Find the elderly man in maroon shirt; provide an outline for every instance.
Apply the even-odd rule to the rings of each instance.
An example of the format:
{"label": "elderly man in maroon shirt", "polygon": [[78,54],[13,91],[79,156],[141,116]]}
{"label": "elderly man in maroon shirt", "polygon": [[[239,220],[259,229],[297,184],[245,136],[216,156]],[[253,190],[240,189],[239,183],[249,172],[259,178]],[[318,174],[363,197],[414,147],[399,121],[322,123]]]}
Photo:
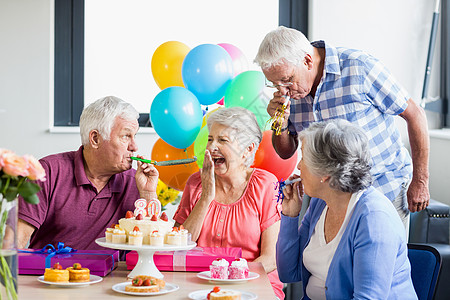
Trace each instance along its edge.
{"label": "elderly man in maroon shirt", "polygon": [[80,119],[80,130],[82,145],[77,151],[61,153],[45,157],[40,160],[47,174],[47,181],[40,183],[42,189],[38,194],[40,201],[38,205],[31,205],[20,199],[18,231],[18,246],[23,249],[30,240],[29,248],[39,249],[50,243],[54,245],[61,241],[67,246],[77,249],[103,249],[94,242],[96,238],[104,236],[105,229],[125,216],[127,210],[134,210],[134,201],[139,198],[151,199],[157,198],[156,191],[158,172],[153,165],[138,162],[137,170],[133,170],[131,157],[138,148],[135,141],[135,136],[139,128],[137,120],[140,114],[130,105],[118,98],[110,96],[98,100],[84,109]]}

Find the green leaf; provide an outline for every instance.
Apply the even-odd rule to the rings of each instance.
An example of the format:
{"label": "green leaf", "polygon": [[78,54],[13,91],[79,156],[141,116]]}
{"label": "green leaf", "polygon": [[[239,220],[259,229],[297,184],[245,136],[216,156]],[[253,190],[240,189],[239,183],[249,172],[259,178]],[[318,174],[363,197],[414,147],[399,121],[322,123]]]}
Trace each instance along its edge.
{"label": "green leaf", "polygon": [[33,204],[37,204],[39,203],[39,199],[36,194],[34,194],[28,197],[23,197],[24,200],[28,203]]}
{"label": "green leaf", "polygon": [[17,196],[18,192],[16,187],[9,187],[6,191],[4,195],[7,201],[11,201],[18,197]]}
{"label": "green leaf", "polygon": [[40,186],[36,184],[29,181],[24,181],[20,187],[19,187],[18,191],[21,196],[25,198],[25,197],[29,197],[36,194],[39,190],[40,192]]}

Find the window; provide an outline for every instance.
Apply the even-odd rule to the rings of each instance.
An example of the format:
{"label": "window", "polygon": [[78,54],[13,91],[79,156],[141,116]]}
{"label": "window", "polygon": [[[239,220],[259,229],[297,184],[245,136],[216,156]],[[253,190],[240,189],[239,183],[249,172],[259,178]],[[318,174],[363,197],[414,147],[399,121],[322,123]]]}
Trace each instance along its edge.
{"label": "window", "polygon": [[[250,69],[258,69],[252,62],[260,42],[266,33],[274,28],[279,24],[294,27],[306,32],[307,18],[299,18],[307,15],[307,0],[255,0],[243,2],[239,0],[222,1],[200,0],[185,1],[181,0],[158,2],[143,0],[130,1],[122,0],[55,0],[55,126],[78,126],[81,113],[84,106],[103,96],[116,95],[132,103],[141,114],[140,126],[148,125],[148,114],[151,102],[160,90],[153,79],[151,71],[151,57],[156,48],[165,41],[174,40],[185,43],[191,48],[204,43],[230,43],[241,49],[247,57]],[[303,15],[292,12],[303,7]],[[298,24],[301,19],[304,24]]]}

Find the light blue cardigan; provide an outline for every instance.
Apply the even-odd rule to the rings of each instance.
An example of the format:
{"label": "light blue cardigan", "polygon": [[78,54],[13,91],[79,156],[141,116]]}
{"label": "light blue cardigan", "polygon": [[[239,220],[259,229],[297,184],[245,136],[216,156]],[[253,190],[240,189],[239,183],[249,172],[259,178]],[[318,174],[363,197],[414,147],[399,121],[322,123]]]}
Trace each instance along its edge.
{"label": "light blue cardigan", "polygon": [[[410,275],[411,268],[407,255],[407,247],[403,225],[392,203],[382,194],[370,186],[361,196],[355,207],[351,218],[339,244],[330,265],[325,285],[327,299],[417,299]],[[312,197],[309,208],[304,217],[299,229],[298,224],[298,217],[293,218],[282,215],[281,220],[281,226],[277,243],[276,257],[279,277],[281,281],[287,282],[303,281],[304,299],[309,299],[306,295],[306,287],[311,274],[307,271],[302,262],[304,249],[308,243],[318,220],[326,204],[323,200]]]}

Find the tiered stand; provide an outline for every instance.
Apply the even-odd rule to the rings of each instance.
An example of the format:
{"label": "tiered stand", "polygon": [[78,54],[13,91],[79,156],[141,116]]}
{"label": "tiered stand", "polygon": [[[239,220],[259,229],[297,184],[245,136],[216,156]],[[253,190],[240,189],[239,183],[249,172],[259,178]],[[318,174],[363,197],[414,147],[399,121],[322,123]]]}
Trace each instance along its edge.
{"label": "tiered stand", "polygon": [[153,256],[156,251],[167,251],[190,250],[198,245],[194,242],[190,242],[187,246],[183,246],[165,245],[161,247],[152,246],[148,245],[137,246],[125,244],[117,244],[106,242],[105,237],[94,240],[97,244],[103,247],[114,249],[125,250],[133,250],[137,251],[138,255],[138,261],[136,265],[132,271],[128,274],[128,278],[133,278],[138,275],[149,275],[158,278],[162,279],[164,276],[157,268],[154,263]]}

